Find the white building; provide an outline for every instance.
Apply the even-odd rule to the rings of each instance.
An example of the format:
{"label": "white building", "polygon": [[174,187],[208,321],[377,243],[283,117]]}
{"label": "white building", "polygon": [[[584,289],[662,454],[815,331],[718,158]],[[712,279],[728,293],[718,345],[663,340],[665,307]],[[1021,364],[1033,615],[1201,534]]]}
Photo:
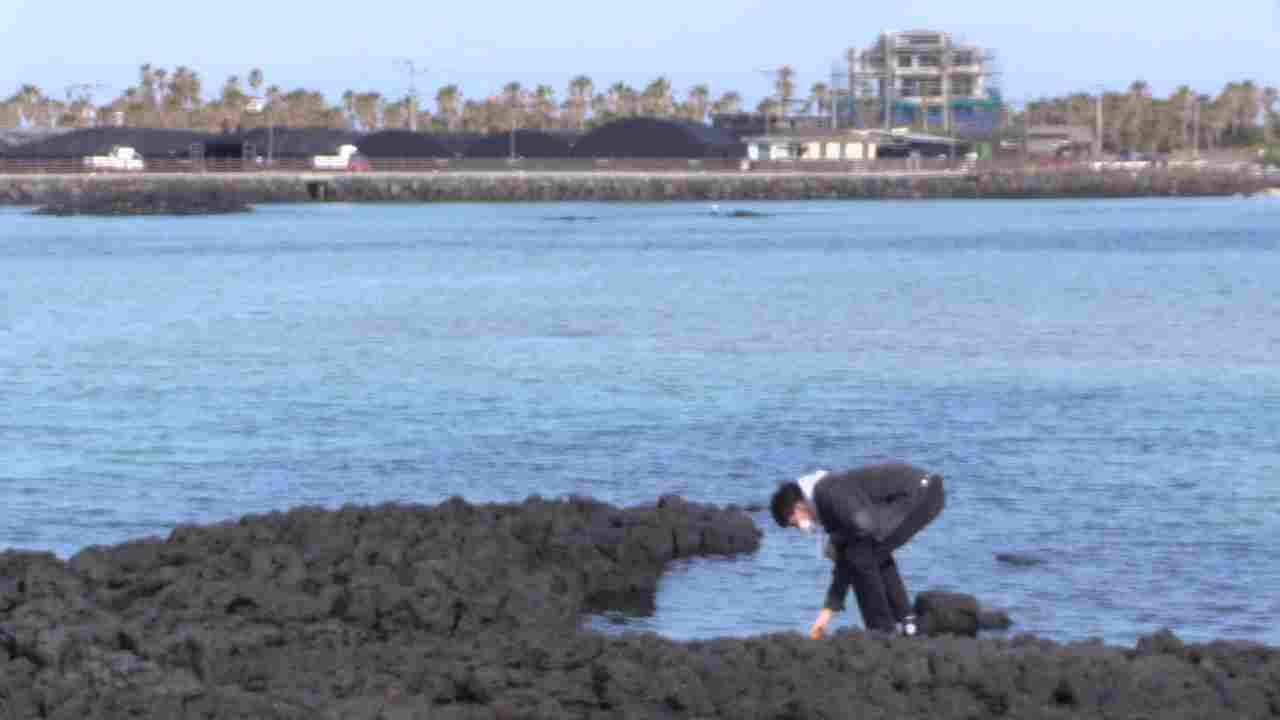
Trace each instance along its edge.
{"label": "white building", "polygon": [[857,130],[810,129],[806,130],[792,130],[761,135],[744,136],[740,139],[747,145],[748,158],[753,161],[772,160],[818,161],[867,161],[876,159],[878,142],[874,133]]}

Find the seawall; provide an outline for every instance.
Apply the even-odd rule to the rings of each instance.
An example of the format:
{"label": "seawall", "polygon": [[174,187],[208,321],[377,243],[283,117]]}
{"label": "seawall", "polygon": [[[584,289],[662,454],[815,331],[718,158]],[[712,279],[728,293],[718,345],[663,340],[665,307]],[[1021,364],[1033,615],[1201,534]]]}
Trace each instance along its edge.
{"label": "seawall", "polygon": [[0,205],[42,205],[58,196],[99,193],[203,193],[230,188],[252,203],[325,201],[363,202],[660,201],[806,200],[812,199],[1081,198],[1189,196],[1211,196],[1259,193],[1265,189],[1263,179],[1242,173],[1195,170],[1120,171],[1046,170],[1018,171],[859,174],[780,172],[535,172],[513,171],[492,172],[344,173],[162,174],[130,175],[0,175]]}

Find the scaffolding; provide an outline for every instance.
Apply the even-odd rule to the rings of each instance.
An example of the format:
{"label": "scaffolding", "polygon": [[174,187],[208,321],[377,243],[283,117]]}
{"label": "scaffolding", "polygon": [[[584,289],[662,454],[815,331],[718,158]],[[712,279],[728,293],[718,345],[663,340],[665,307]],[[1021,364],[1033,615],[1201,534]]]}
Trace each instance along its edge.
{"label": "scaffolding", "polygon": [[835,126],[862,128],[907,126],[952,135],[989,135],[1000,128],[1004,112],[999,82],[1000,71],[996,52],[972,44],[955,42],[949,33],[918,30],[906,32],[884,32],[869,48],[852,48],[846,53],[843,65],[833,62],[831,79]]}

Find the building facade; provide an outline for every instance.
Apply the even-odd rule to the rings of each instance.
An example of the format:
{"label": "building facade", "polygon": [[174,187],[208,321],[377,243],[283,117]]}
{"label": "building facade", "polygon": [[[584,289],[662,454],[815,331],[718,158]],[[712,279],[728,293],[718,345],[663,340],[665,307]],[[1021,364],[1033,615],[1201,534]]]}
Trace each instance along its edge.
{"label": "building facade", "polygon": [[[850,110],[856,113],[858,108],[876,107],[882,118],[854,118],[854,126],[918,126],[928,131],[953,132],[969,130],[982,133],[998,127],[1000,119],[1000,99],[992,53],[978,45],[956,41],[950,33],[928,30],[882,32],[871,47],[853,51],[850,56]],[[875,103],[857,102],[858,98],[874,97]]]}
{"label": "building facade", "polygon": [[784,160],[791,161],[870,161],[876,158],[879,141],[876,134],[867,131],[820,129],[784,129],[779,131],[756,135],[743,135],[740,140],[746,145],[748,159],[754,161]]}

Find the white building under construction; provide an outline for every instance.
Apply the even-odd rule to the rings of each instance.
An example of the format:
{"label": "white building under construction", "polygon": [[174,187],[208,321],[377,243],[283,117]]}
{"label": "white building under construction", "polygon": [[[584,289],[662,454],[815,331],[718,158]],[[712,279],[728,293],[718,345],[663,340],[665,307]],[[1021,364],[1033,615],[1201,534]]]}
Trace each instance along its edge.
{"label": "white building under construction", "polygon": [[[870,48],[850,50],[847,58],[849,63],[849,95],[858,101],[846,105],[846,113],[865,116],[851,118],[853,126],[922,126],[926,129],[945,132],[970,130],[984,132],[999,127],[1001,104],[993,52],[977,45],[956,41],[950,33],[928,30],[882,32]],[[866,117],[874,110],[879,117]]]}

